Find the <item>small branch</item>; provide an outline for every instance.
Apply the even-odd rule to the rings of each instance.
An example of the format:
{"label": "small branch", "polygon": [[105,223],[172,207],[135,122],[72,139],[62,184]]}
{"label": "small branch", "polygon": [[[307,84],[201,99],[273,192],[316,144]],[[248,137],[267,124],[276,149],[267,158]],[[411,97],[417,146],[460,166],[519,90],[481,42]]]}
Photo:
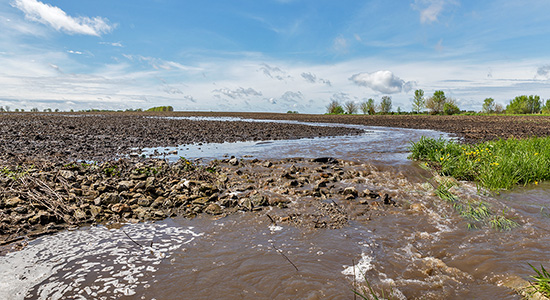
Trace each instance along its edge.
{"label": "small branch", "polygon": [[277,249],[273,243],[271,243],[271,244],[273,248],[274,249],[286,259],[296,270],[297,271],[299,271],[296,265],[284,254],[281,250]]}
{"label": "small branch", "polygon": [[274,219],[268,214],[265,215],[271,220],[271,221],[275,226],[276,224],[276,223]]}
{"label": "small branch", "polygon": [[141,248],[143,248],[143,247],[142,245],[138,243],[128,235],[125,231],[121,229],[121,230],[130,240]]}

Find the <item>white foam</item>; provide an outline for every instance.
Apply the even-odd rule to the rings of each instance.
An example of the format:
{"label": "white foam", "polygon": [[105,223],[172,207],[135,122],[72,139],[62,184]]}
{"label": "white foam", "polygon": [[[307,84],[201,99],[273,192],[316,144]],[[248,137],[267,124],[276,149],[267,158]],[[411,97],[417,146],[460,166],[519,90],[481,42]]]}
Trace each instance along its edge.
{"label": "white foam", "polygon": [[364,282],[365,280],[365,273],[368,271],[373,269],[372,260],[373,262],[373,257],[364,252],[362,252],[360,261],[356,264],[352,266],[344,266],[345,268],[341,273],[344,275],[351,276],[355,276],[355,280],[358,282]]}
{"label": "white foam", "polygon": [[[106,298],[136,295],[135,289],[143,282],[144,275],[156,272],[159,268],[153,266],[161,263],[163,259],[169,256],[175,251],[203,234],[194,232],[191,228],[181,228],[152,223],[142,223],[131,225],[127,225],[120,229],[109,230],[104,227],[95,227],[69,232],[62,232],[33,241],[22,251],[10,253],[0,259],[0,299],[24,299],[27,294],[43,299],[82,298],[88,296],[103,298],[102,295],[110,295]],[[162,243],[154,243],[154,237],[162,237]]]}

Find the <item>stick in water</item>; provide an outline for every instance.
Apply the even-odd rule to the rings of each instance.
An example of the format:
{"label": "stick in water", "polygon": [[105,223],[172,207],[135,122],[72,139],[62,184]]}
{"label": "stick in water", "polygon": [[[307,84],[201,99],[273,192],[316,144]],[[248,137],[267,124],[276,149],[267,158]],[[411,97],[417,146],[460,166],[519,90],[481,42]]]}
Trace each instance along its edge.
{"label": "stick in water", "polygon": [[125,231],[121,229],[122,232],[134,243],[140,247],[143,248],[143,247],[142,245],[138,243],[129,236]]}
{"label": "stick in water", "polygon": [[288,261],[296,270],[297,271],[299,271],[297,267],[283,252],[276,248],[274,244],[272,243],[271,242],[272,247]]}

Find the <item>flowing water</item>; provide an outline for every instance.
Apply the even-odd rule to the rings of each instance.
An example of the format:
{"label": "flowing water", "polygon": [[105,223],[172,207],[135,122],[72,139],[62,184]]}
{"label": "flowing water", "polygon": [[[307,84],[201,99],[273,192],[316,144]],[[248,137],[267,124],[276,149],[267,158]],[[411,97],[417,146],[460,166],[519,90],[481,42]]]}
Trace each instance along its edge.
{"label": "flowing water", "polygon": [[406,159],[406,149],[410,141],[418,140],[422,135],[439,136],[439,132],[369,127],[363,136],[307,139],[292,141],[249,142],[228,144],[188,145],[175,148],[145,149],[158,152],[179,151],[168,159],[180,157],[212,159],[230,155],[269,159],[330,156],[362,163],[374,164],[379,171],[374,178],[392,193],[392,197],[410,204],[408,208],[380,211],[350,222],[349,226],[339,229],[316,229],[271,223],[266,214],[284,215],[286,211],[276,208],[258,213],[239,213],[221,219],[206,215],[191,219],[176,218],[154,223],[123,224],[113,227],[98,226],[63,232],[31,241],[25,249],[0,257],[0,299],[327,299],[354,299],[353,288],[362,289],[365,277],[376,291],[392,299],[520,299],[518,295],[506,286],[520,277],[527,278],[533,273],[528,264],[548,266],[550,250],[550,184],[522,187],[495,197],[479,195],[472,185],[463,182],[456,192],[461,196],[485,200],[493,210],[513,216],[521,227],[503,233],[486,227],[468,231],[467,223],[447,204],[433,196],[425,184],[428,173]]}

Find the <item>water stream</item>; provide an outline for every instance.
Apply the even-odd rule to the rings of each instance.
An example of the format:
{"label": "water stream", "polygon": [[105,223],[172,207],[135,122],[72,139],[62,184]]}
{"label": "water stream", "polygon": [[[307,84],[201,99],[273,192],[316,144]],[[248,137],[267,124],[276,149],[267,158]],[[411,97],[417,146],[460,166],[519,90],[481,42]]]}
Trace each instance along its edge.
{"label": "water stream", "polygon": [[97,226],[62,232],[31,241],[25,249],[0,257],[0,299],[354,299],[352,288],[363,286],[366,277],[378,292],[383,291],[393,299],[521,299],[506,284],[519,277],[527,278],[533,273],[527,263],[548,266],[550,250],[550,184],[518,188],[495,197],[480,196],[472,185],[463,182],[460,193],[481,198],[497,211],[505,211],[514,215],[521,227],[503,233],[487,227],[468,231],[465,221],[452,208],[421,189],[427,173],[405,157],[408,144],[424,135],[435,137],[445,135],[434,131],[371,127],[364,127],[366,134],[359,136],[308,139],[288,141],[248,142],[225,144],[187,145],[174,148],[143,149],[149,153],[179,151],[165,157],[169,159],[188,158],[218,159],[229,156],[275,159],[290,157],[315,157],[328,156],[376,165],[380,170],[380,182],[385,182],[395,197],[419,204],[420,209],[404,209],[389,213],[371,215],[368,222],[354,221],[342,229],[310,229],[287,225],[273,225],[265,214],[284,214],[284,210],[276,208],[260,213],[241,213],[220,219],[207,214],[193,219],[174,218],[154,223],[124,224],[114,227]]}

